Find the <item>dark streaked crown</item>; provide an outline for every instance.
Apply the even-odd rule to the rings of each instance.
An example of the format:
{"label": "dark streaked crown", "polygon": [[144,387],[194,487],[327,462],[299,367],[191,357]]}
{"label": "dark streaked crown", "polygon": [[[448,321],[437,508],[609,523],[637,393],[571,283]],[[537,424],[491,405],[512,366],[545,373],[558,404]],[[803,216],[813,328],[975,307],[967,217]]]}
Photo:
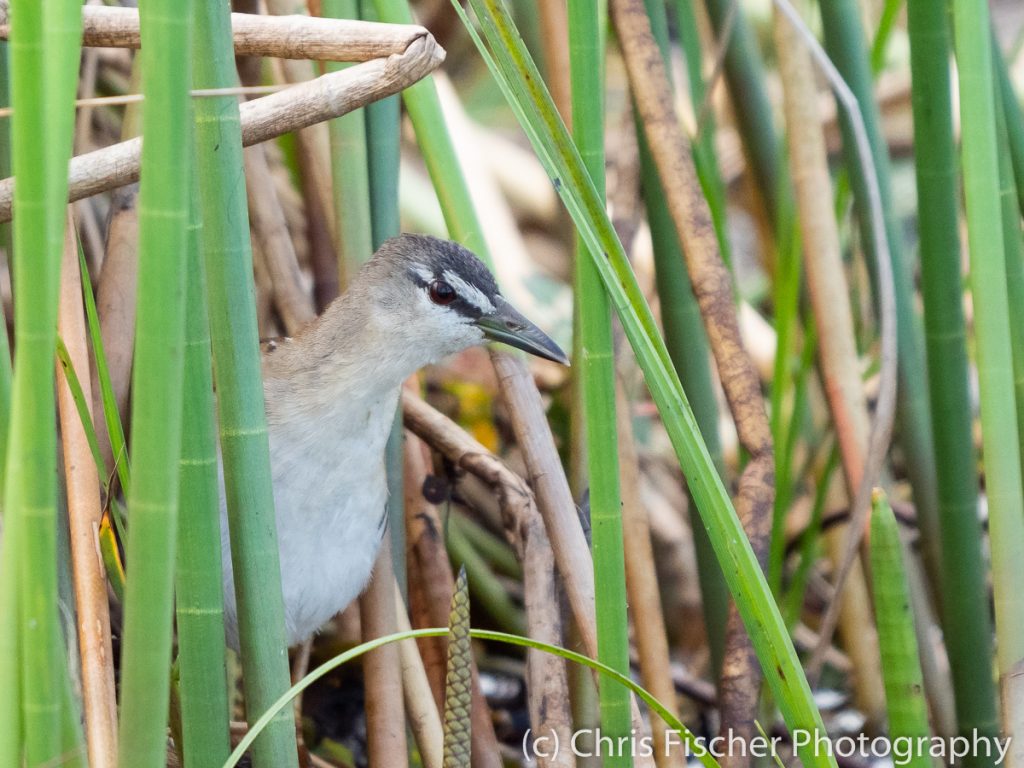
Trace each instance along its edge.
{"label": "dark streaked crown", "polygon": [[446,283],[455,289],[456,297],[448,306],[466,317],[476,318],[494,311],[496,300],[500,293],[493,275],[480,259],[467,249],[456,243],[425,235],[403,234],[383,242],[367,268],[386,268],[390,275],[401,269],[415,285],[425,290],[438,281]]}

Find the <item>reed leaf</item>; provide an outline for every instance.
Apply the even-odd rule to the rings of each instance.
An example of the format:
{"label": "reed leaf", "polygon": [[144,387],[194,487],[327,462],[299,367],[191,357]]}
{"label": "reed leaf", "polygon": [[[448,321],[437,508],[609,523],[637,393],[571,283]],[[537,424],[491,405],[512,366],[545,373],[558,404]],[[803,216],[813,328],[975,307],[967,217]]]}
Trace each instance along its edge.
{"label": "reed leaf", "polygon": [[[823,725],[784,624],[764,576],[737,519],[727,493],[704,445],[692,412],[651,314],[597,193],[508,14],[498,0],[473,0],[473,9],[490,44],[486,46],[459,5],[463,20],[558,190],[592,255],[609,297],[637,357],[698,506],[769,683],[790,729],[824,734]],[[830,755],[809,754],[801,756],[811,765],[834,765]]]}

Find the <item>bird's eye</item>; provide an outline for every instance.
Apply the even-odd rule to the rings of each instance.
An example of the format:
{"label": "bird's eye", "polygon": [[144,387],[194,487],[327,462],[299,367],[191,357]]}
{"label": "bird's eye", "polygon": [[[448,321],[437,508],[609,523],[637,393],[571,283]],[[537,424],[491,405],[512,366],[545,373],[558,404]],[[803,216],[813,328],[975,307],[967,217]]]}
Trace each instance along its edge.
{"label": "bird's eye", "polygon": [[455,301],[457,297],[455,289],[447,282],[440,280],[434,280],[428,287],[429,296],[432,302],[439,305],[448,305]]}

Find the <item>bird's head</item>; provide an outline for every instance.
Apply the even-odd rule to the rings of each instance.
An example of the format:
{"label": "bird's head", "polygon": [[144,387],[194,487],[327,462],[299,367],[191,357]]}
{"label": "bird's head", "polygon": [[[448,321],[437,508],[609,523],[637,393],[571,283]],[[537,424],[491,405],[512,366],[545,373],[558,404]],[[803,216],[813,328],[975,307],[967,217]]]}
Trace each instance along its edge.
{"label": "bird's head", "polygon": [[358,280],[370,293],[388,333],[400,334],[411,344],[421,345],[424,359],[435,360],[489,340],[502,342],[543,358],[568,365],[568,358],[555,342],[511,305],[501,294],[494,278],[486,266],[468,250],[453,242],[423,235],[404,234],[384,242],[362,271]]}

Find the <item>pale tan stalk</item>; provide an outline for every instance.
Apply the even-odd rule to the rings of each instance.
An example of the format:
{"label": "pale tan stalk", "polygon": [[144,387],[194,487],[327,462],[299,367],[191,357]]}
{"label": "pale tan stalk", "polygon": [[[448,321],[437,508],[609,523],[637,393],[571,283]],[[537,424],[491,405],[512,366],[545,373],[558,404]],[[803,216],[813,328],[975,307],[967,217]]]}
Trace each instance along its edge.
{"label": "pale tan stalk", "polygon": [[[91,453],[85,431],[65,376],[58,364],[58,399],[66,480],[72,566],[77,613],[78,644],[81,656],[82,690],[89,764],[97,768],[115,768],[117,764],[117,715],[106,578],[99,554],[98,527],[102,515],[98,470]],[[88,408],[91,403],[88,344],[82,299],[82,288],[73,218],[69,208],[62,265],[59,313],[59,333],[66,346]]]}
{"label": "pale tan stalk", "polygon": [[[301,60],[362,61],[403,53],[412,41],[423,34],[423,28],[415,25],[402,25],[298,16],[273,16],[232,13],[232,29],[236,55],[276,57]],[[83,8],[83,46],[139,49],[141,45],[138,9],[87,4]],[[9,32],[8,3],[4,0],[0,4],[0,38],[7,39]]]}
{"label": "pale tan stalk", "polygon": [[[369,651],[362,659],[365,680],[368,757],[370,764],[398,768],[408,765],[401,651],[394,643]],[[360,616],[364,642],[397,632],[395,593],[390,536],[384,535],[368,589],[360,598]]]}
{"label": "pale tan stalk", "polygon": [[[620,469],[621,481],[623,538],[626,570],[626,583],[643,685],[674,715],[679,715],[672,675],[667,636],[661,602],[647,511],[640,494],[640,473],[635,442],[633,438],[631,412],[620,379],[616,387]],[[661,768],[682,764],[682,750],[669,750],[669,728],[660,718],[651,717],[651,728],[655,741],[655,763]]]}
{"label": "pale tan stalk", "polygon": [[[438,67],[444,58],[444,52],[427,32],[421,29],[402,53],[368,61],[241,105],[240,110],[243,145],[248,146],[345,114],[370,102],[398,92],[421,79]],[[137,138],[73,158],[69,167],[69,200],[75,200],[138,181],[142,139]],[[0,180],[0,221],[10,221],[14,179]]]}
{"label": "pale tan stalk", "polygon": [[568,130],[572,132],[571,111],[570,61],[569,53],[568,14],[565,0],[537,0],[543,50],[545,79],[555,105]]}
{"label": "pale tan stalk", "polygon": [[[818,347],[820,370],[839,445],[849,499],[854,498],[864,475],[870,425],[859,367],[848,288],[846,280],[837,225],[832,206],[833,194],[811,58],[797,32],[776,8],[772,19],[784,96],[791,173],[796,189],[807,284],[819,337]],[[885,711],[881,675],[878,663],[877,635],[872,631],[871,615],[862,568],[857,568],[835,599],[840,599],[844,640],[849,653],[857,662],[857,704],[873,722],[880,723]],[[845,527],[825,535],[831,558],[837,566],[842,560],[846,535]]]}
{"label": "pale tan stalk", "polygon": [[[397,643],[400,654],[405,705],[409,724],[425,768],[441,768],[443,761],[443,728],[422,658],[415,642],[410,639]],[[407,611],[397,584],[392,579],[392,587],[395,595],[396,625],[399,632],[408,632],[411,628]]]}

